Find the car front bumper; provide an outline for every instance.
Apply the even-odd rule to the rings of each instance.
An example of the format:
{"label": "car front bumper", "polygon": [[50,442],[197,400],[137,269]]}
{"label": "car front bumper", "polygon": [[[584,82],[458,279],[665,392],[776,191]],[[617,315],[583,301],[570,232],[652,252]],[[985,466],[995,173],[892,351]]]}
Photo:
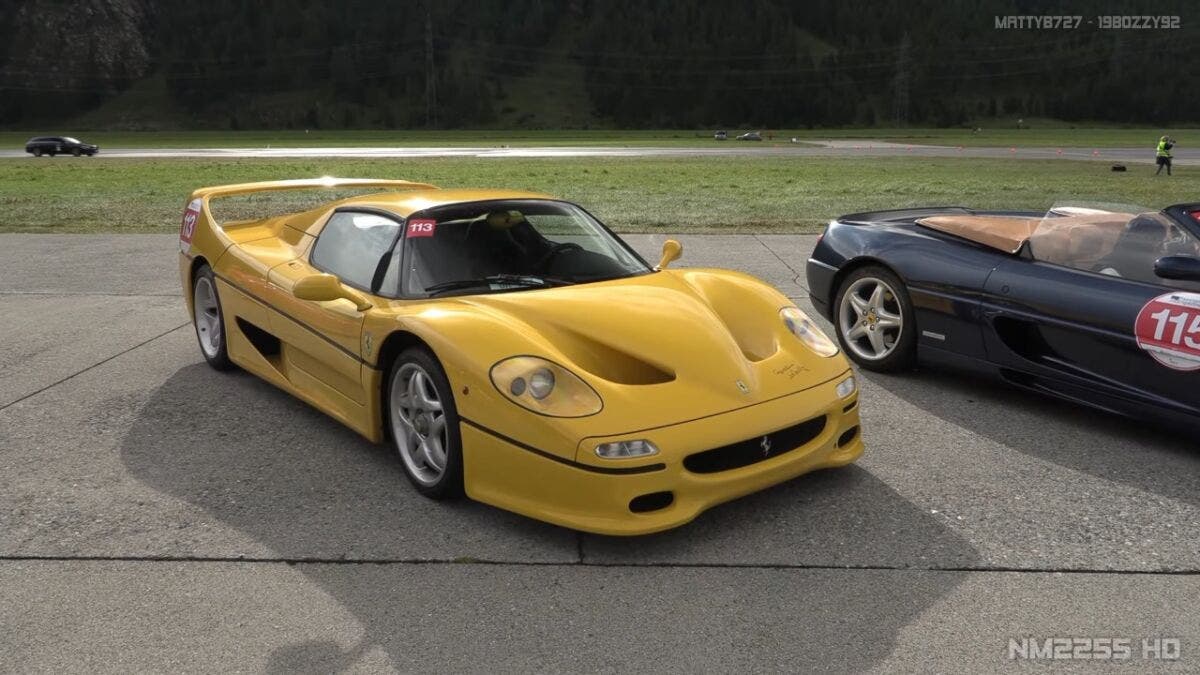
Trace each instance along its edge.
{"label": "car front bumper", "polygon": [[[473,424],[461,424],[466,492],[473,499],[544,521],[587,532],[614,535],[639,535],[669,529],[689,522],[711,506],[749,494],[818,469],[842,466],[854,461],[864,452],[856,393],[840,399],[835,392],[837,384],[852,374],[848,371],[837,378],[800,392],[726,413],[670,426],[581,441],[580,463],[558,459]],[[762,436],[823,416],[825,423],[818,434],[796,447],[770,448],[746,466],[708,473],[691,472],[683,462],[688,456],[733,444],[755,452]],[[582,456],[600,442],[646,438],[660,448],[660,453],[645,460],[605,460]],[[670,492],[669,505],[639,513],[630,508],[636,498]],[[632,466],[644,469],[652,463],[662,468],[629,472]]]}
{"label": "car front bumper", "polygon": [[808,284],[810,300],[816,310],[826,319],[832,321],[832,312],[829,303],[832,296],[834,280],[838,271],[836,267],[811,257],[806,264],[806,279]]}

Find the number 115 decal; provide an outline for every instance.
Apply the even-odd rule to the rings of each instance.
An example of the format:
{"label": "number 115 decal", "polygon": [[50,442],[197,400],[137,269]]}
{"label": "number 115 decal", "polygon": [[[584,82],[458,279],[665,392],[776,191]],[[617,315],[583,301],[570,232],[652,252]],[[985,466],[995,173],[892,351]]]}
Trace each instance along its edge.
{"label": "number 115 decal", "polygon": [[1182,371],[1200,371],[1200,293],[1176,292],[1157,297],[1142,308],[1136,320],[1135,333],[1139,347],[1147,352],[1159,363],[1171,369]]}

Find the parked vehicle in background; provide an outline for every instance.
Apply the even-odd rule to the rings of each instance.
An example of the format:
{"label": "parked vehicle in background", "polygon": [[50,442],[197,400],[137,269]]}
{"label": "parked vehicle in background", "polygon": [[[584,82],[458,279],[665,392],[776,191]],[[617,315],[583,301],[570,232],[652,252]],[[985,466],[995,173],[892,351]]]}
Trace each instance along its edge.
{"label": "parked vehicle in background", "polygon": [[724,141],[728,139],[728,135],[726,131],[720,130],[722,131],[716,131],[714,135],[714,139],[718,141]]}
{"label": "parked vehicle in background", "polygon": [[736,139],[740,141],[762,141],[763,139],[759,132],[747,132],[736,137]]}
{"label": "parked vehicle in background", "polygon": [[77,157],[82,155],[93,156],[100,150],[97,145],[85,143],[73,137],[62,136],[32,137],[26,144],[25,151],[37,157],[45,155],[53,156],[59,154],[70,154]]}

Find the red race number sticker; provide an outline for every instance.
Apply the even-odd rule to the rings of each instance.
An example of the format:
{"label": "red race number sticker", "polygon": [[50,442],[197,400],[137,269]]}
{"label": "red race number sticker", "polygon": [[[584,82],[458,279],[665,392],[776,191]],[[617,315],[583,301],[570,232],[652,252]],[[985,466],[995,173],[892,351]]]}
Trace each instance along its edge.
{"label": "red race number sticker", "polygon": [[195,227],[201,212],[202,204],[202,200],[198,198],[191,201],[186,208],[182,220],[180,234],[180,249],[185,252],[189,251],[192,239],[195,231]]}
{"label": "red race number sticker", "polygon": [[424,237],[430,237],[434,236],[436,225],[436,221],[431,219],[416,219],[408,221],[407,234],[407,238]]}
{"label": "red race number sticker", "polygon": [[1139,346],[1163,366],[1180,371],[1200,371],[1200,293],[1177,292],[1163,295],[1152,300],[1141,309],[1135,324],[1135,334]]}

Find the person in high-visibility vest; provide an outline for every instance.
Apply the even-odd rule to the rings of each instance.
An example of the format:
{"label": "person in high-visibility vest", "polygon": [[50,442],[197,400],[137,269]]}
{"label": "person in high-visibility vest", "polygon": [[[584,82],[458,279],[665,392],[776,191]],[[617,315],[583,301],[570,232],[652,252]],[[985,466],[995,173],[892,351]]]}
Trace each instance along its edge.
{"label": "person in high-visibility vest", "polygon": [[1165,167],[1169,176],[1171,175],[1171,168],[1172,156],[1169,151],[1174,145],[1174,140],[1168,136],[1163,135],[1158,143],[1156,150],[1156,160],[1158,167],[1155,176],[1159,175],[1164,167]]}

